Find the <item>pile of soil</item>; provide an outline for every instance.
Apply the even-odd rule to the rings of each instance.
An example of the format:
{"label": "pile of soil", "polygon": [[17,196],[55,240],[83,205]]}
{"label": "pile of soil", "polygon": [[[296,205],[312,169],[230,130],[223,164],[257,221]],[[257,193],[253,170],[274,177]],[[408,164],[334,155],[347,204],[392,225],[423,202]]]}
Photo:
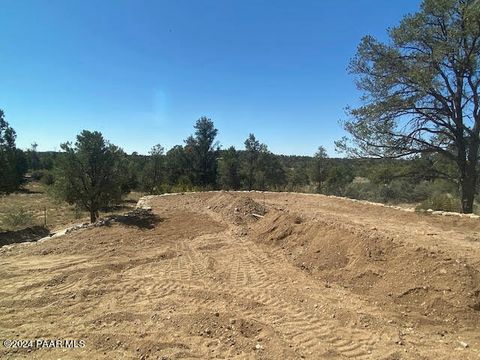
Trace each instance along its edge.
{"label": "pile of soil", "polygon": [[332,220],[303,220],[300,216],[279,211],[271,211],[265,218],[255,224],[252,236],[259,242],[281,248],[287,258],[308,273],[324,280],[326,284],[335,283],[349,289],[355,293],[370,296],[378,302],[400,307],[400,313],[404,311],[435,320],[455,323],[459,318],[468,319],[480,310],[480,272],[476,267],[459,259],[453,259],[450,255],[407,244],[377,232],[375,228],[366,229]]}
{"label": "pile of soil", "polygon": [[239,197],[229,193],[223,193],[219,194],[216,194],[208,200],[209,208],[210,209],[221,214],[236,225],[242,225],[257,221],[257,220],[265,215],[267,211],[265,206],[248,196]]}

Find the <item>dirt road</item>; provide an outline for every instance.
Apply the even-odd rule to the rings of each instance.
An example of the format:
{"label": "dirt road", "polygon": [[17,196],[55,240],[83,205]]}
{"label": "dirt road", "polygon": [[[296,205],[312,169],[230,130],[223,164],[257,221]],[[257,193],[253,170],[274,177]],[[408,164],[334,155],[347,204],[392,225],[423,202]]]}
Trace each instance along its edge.
{"label": "dirt road", "polygon": [[134,222],[86,229],[40,243],[5,247],[0,250],[0,339],[73,339],[86,341],[83,348],[6,348],[0,344],[0,358],[79,359],[127,358],[138,359],[220,358],[233,359],[480,359],[480,220],[417,214],[315,195],[243,193],[202,193],[153,198],[148,201],[156,217],[154,227]]}

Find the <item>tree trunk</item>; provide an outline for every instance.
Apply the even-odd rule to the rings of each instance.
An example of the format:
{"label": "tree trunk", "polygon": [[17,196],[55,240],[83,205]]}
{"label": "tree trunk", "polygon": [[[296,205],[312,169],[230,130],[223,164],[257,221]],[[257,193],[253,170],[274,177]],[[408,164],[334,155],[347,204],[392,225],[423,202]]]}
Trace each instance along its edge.
{"label": "tree trunk", "polygon": [[98,216],[98,211],[94,210],[90,210],[90,222],[93,223],[95,222]]}
{"label": "tree trunk", "polygon": [[476,192],[477,174],[475,164],[470,163],[466,167],[465,171],[461,173],[460,185],[461,199],[462,213],[473,213],[473,208],[474,200]]}

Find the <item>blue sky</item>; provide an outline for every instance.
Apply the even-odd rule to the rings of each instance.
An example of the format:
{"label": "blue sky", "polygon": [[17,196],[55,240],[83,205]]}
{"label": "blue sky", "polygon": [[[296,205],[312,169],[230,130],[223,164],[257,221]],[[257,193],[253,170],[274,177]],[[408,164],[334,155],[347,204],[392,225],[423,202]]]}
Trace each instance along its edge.
{"label": "blue sky", "polygon": [[1,0],[0,24],[0,107],[5,111],[7,120],[17,132],[17,147],[26,148],[34,141],[39,144],[39,150],[58,150],[60,143],[71,140],[83,129],[100,130],[108,140],[130,152],[145,153],[158,142],[168,149],[192,134],[195,120],[204,115],[212,118],[219,131],[219,139],[223,148],[233,145],[241,149],[245,139],[251,131],[275,153],[312,155],[320,144],[325,146],[331,156],[335,156],[333,142],[345,134],[337,122],[345,117],[344,106],[358,104],[359,93],[346,69],[362,36],[369,34],[386,40],[386,29],[397,24],[403,15],[419,10],[419,0],[384,1],[380,0],[295,1],[273,0],[172,0],[168,1],[104,0],[99,1],[85,0]]}

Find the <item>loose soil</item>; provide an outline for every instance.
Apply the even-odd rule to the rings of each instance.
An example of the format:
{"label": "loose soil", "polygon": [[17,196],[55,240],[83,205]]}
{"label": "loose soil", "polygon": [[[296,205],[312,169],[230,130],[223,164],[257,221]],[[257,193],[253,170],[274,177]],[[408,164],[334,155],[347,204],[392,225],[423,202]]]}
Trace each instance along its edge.
{"label": "loose soil", "polygon": [[131,221],[117,221],[104,226],[91,227],[39,242],[0,247],[0,339],[83,339],[86,345],[82,348],[10,349],[0,346],[0,357],[8,359],[30,358],[45,359],[202,359],[211,358],[236,359],[480,359],[480,219],[420,214],[318,195],[295,194],[213,192],[147,198],[156,219],[143,226]]}

